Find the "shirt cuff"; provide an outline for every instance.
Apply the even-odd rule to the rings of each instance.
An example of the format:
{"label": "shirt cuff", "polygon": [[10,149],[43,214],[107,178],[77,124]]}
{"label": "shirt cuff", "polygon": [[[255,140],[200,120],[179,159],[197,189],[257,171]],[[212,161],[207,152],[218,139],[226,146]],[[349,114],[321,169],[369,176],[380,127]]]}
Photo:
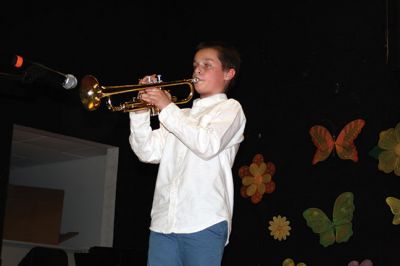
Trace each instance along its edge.
{"label": "shirt cuff", "polygon": [[146,118],[146,115],[147,117],[150,113],[149,109],[148,111],[139,113],[138,112],[134,112],[134,111],[129,112],[129,116],[131,119],[135,119]]}
{"label": "shirt cuff", "polygon": [[175,104],[171,102],[167,106],[163,108],[159,114],[159,119],[162,123],[164,121],[175,112],[177,108],[179,111],[179,107]]}
{"label": "shirt cuff", "polygon": [[130,124],[133,125],[143,122],[147,121],[149,119],[150,115],[150,111],[146,111],[148,112],[139,113],[133,112],[129,112]]}

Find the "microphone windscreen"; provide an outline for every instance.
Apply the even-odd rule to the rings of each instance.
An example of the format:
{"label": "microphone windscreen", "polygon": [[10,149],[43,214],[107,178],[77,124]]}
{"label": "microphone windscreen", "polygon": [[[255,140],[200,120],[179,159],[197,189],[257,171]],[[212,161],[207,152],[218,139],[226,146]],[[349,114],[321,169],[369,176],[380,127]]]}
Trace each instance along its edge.
{"label": "microphone windscreen", "polygon": [[72,89],[76,87],[78,83],[77,79],[76,78],[76,77],[71,74],[67,74],[63,86],[66,89]]}

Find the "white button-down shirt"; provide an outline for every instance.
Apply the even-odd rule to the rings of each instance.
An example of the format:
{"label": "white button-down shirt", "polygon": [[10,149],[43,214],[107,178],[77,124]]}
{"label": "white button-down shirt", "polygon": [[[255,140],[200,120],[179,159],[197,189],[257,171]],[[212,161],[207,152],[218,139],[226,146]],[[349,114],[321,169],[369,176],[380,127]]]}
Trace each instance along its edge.
{"label": "white button-down shirt", "polygon": [[129,139],[132,148],[141,162],[160,163],[159,167],[151,213],[151,231],[163,233],[190,233],[197,232],[224,220],[228,221],[228,241],[231,230],[231,226],[233,207],[233,186],[232,167],[240,144],[243,140],[243,136],[246,120],[240,103],[233,99],[228,99],[226,94],[219,94],[208,97],[194,100],[192,109],[181,109],[172,102],[159,113],[160,128],[152,130],[148,113],[130,113],[130,127],[131,133]]}

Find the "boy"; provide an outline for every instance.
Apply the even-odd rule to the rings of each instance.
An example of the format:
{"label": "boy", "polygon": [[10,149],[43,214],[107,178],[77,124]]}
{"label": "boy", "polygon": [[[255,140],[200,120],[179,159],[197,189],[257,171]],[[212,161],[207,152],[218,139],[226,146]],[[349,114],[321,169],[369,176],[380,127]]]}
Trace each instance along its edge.
{"label": "boy", "polygon": [[[246,119],[240,103],[233,99],[228,99],[225,93],[228,87],[232,85],[240,67],[240,55],[234,48],[218,42],[198,44],[193,63],[193,77],[198,79],[194,86],[200,97],[194,100],[192,108],[181,109],[171,101],[170,95],[165,91],[155,88],[148,88],[141,93],[141,99],[159,109],[160,129],[151,130],[149,111],[130,112],[130,127],[131,133],[129,139],[132,149],[142,162],[159,163],[159,167],[152,207],[148,259],[148,266],[196,265],[217,266],[221,264],[224,248],[228,244],[231,227],[233,207],[233,188],[232,167],[240,144],[243,140]],[[149,75],[140,80],[141,84],[156,81],[156,75]]]}

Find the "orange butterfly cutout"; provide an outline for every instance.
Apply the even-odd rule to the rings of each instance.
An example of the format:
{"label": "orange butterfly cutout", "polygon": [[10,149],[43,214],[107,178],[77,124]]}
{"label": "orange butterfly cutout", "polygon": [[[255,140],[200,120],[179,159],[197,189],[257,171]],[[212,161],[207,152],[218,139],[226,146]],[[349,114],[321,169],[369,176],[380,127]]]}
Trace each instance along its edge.
{"label": "orange butterfly cutout", "polygon": [[326,128],[320,125],[316,125],[312,127],[309,132],[312,138],[312,140],[317,149],[314,155],[312,162],[313,165],[328,158],[331,153],[335,150],[337,154],[340,158],[344,160],[349,159],[358,162],[358,153],[354,143],[354,141],[360,133],[366,122],[362,119],[357,119],[348,123],[340,132],[337,138],[330,133]]}

